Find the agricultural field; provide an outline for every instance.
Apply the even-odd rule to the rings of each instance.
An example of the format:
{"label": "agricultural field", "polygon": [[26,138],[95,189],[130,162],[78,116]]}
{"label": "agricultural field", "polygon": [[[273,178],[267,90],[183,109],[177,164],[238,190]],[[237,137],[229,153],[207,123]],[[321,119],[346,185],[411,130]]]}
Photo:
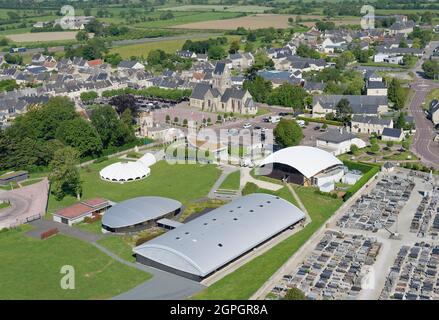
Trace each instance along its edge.
{"label": "agricultural field", "polygon": [[[239,27],[243,27],[249,29],[270,28],[268,27],[281,28],[286,28],[290,27],[289,18],[296,18],[296,15],[257,14],[255,15],[223,20],[217,20],[206,22],[189,23],[175,26],[172,28],[208,30],[234,30]],[[360,24],[360,17],[351,17],[343,19],[335,19],[331,20],[337,25],[344,24]],[[315,22],[322,19],[322,16],[316,15],[301,16],[303,21],[301,24],[308,26],[313,26]]]}
{"label": "agricultural field", "polygon": [[63,32],[43,32],[33,33],[11,34],[7,36],[7,38],[17,43],[34,42],[61,41],[70,40],[75,40],[76,38],[77,31],[67,31]]}
{"label": "agricultural field", "polygon": [[229,12],[175,12],[173,19],[160,20],[154,21],[148,21],[136,23],[134,26],[136,27],[151,28],[160,28],[171,27],[177,25],[191,23],[208,21],[215,20],[231,19],[239,16],[239,13]]}
{"label": "agricultural field", "polygon": [[231,6],[225,5],[185,5],[181,6],[161,8],[158,10],[181,11],[218,11],[233,12],[256,13],[262,13],[268,10],[272,9],[272,7],[263,6],[249,5],[229,5]]}

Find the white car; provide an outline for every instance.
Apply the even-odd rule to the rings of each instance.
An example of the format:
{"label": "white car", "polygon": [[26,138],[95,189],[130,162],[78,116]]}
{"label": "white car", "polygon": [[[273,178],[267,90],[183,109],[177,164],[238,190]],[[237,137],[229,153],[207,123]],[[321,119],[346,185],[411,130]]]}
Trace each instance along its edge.
{"label": "white car", "polygon": [[251,123],[245,123],[243,126],[244,129],[248,129],[252,127]]}

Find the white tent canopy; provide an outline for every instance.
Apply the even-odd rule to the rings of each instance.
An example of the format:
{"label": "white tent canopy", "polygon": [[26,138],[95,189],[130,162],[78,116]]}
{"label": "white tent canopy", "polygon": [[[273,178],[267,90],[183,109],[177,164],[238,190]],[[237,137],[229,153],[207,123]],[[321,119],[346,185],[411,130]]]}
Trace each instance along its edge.
{"label": "white tent canopy", "polygon": [[125,182],[143,179],[150,175],[150,168],[138,160],[134,162],[118,162],[110,165],[106,167],[100,171],[100,175],[101,179],[108,181],[117,182]]}
{"label": "white tent canopy", "polygon": [[307,178],[311,178],[320,172],[336,165],[342,165],[342,162],[333,155],[321,149],[307,146],[296,146],[282,149],[271,154],[260,163],[260,166],[276,163],[287,165],[297,170]]}

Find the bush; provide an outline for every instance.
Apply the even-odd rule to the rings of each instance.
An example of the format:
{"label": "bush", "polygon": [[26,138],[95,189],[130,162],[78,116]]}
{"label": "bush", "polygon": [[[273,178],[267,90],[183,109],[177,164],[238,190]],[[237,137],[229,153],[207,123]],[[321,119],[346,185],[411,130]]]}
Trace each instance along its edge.
{"label": "bush", "polygon": [[98,214],[96,215],[91,216],[93,217],[85,217],[84,219],[84,223],[90,224],[95,222],[101,220],[102,216]]}
{"label": "bush", "polygon": [[346,193],[343,197],[344,202],[345,201],[347,200],[360,189],[376,174],[380,171],[381,167],[380,165],[373,165],[361,163],[357,163],[348,161],[344,161],[344,164],[351,170],[360,170],[363,174],[363,175]]}
{"label": "bush", "polygon": [[105,161],[109,160],[108,156],[104,156],[100,157],[94,160],[93,163],[101,163]]}
{"label": "bush", "polygon": [[311,118],[299,116],[296,118],[299,120],[309,121],[307,122],[321,123],[329,125],[341,126],[344,124],[341,122],[333,120],[329,120],[322,118]]}

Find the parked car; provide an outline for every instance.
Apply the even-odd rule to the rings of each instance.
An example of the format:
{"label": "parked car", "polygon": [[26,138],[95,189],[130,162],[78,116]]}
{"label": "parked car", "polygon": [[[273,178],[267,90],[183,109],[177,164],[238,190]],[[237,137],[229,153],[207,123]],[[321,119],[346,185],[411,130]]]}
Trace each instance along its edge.
{"label": "parked car", "polygon": [[248,129],[251,128],[252,124],[251,126],[251,123],[245,123],[243,126],[244,129]]}

